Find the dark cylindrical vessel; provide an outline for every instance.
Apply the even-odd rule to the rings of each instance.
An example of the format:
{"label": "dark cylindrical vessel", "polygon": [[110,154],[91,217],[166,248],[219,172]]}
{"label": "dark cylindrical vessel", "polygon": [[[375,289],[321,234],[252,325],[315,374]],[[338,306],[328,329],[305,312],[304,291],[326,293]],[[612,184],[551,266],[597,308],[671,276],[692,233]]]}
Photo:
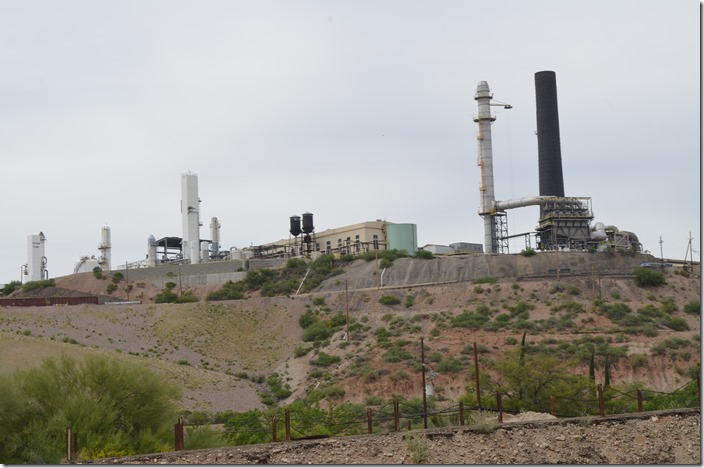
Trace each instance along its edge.
{"label": "dark cylindrical vessel", "polygon": [[296,215],[290,217],[290,233],[295,237],[297,237],[302,232],[301,229],[301,217]]}
{"label": "dark cylindrical vessel", "polygon": [[542,71],[535,73],[536,107],[539,166],[539,195],[564,197],[564,189],[561,154],[557,97],[555,71]]}
{"label": "dark cylindrical vessel", "polygon": [[307,234],[309,234],[314,231],[313,220],[313,214],[308,212],[302,215],[303,219],[303,224],[302,231]]}

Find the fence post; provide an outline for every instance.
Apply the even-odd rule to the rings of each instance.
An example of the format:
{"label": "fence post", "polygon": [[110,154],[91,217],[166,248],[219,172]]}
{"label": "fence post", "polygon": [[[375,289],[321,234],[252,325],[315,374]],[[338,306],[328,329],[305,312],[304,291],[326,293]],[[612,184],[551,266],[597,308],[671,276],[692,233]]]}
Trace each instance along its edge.
{"label": "fence post", "polygon": [[367,429],[369,434],[372,434],[373,432],[372,419],[372,412],[371,408],[368,407],[366,411],[367,415]]}
{"label": "fence post", "polygon": [[400,423],[399,406],[399,402],[395,398],[394,403],[394,424],[395,430],[397,433],[400,429]]}
{"label": "fence post", "polygon": [[272,419],[272,440],[273,442],[277,442],[277,416],[274,415]]}
{"label": "fence post", "polygon": [[66,461],[70,463],[73,461],[73,455],[77,452],[76,447],[76,442],[77,438],[75,433],[71,429],[70,427],[66,427]]}
{"label": "fence post", "polygon": [[175,446],[175,451],[180,451],[184,450],[184,436],[182,419],[180,417],[177,422],[174,426]]}
{"label": "fence post", "polygon": [[464,406],[463,402],[460,402],[459,405],[459,416],[460,424],[462,427],[465,423],[464,422]]}
{"label": "fence post", "polygon": [[604,416],[605,415],[604,410],[604,401],[603,388],[602,384],[598,384],[597,387],[598,398],[599,404],[599,410],[600,416]]}
{"label": "fence post", "polygon": [[481,409],[481,401],[480,388],[479,371],[478,358],[477,345],[474,341],[474,347],[473,352],[474,350],[475,372],[475,378],[477,398],[477,406],[480,411]]}
{"label": "fence post", "polygon": [[551,407],[551,415],[554,416],[556,415],[555,404],[555,397],[551,395],[550,397]]}
{"label": "fence post", "polygon": [[496,394],[498,413],[498,421],[499,423],[503,423],[502,398],[501,394],[498,390]]}
{"label": "fence post", "polygon": [[289,409],[285,410],[285,424],[286,436],[286,440],[289,441],[291,440],[290,419],[290,414]]}
{"label": "fence post", "polygon": [[642,393],[640,389],[637,389],[636,393],[637,395],[637,402],[638,412],[642,412],[643,410],[643,398]]}
{"label": "fence post", "polygon": [[698,406],[701,406],[701,381],[699,376],[697,376],[697,382],[698,400]]}

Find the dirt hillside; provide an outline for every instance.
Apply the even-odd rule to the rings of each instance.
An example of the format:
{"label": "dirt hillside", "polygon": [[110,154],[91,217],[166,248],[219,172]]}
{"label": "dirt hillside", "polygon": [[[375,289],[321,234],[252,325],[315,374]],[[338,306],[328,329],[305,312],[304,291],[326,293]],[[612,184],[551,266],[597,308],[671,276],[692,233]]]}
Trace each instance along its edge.
{"label": "dirt hillside", "polygon": [[[360,260],[345,265],[343,274],[330,278],[312,293],[288,297],[261,297],[254,292],[247,300],[183,304],[154,304],[149,302],[160,290],[148,282],[134,284],[129,298],[142,297],[143,304],[0,308],[0,371],[38,365],[43,358],[65,352],[80,356],[101,353],[146,363],[184,385],[184,407],[189,410],[221,411],[265,408],[260,396],[268,390],[262,379],[277,372],[293,393],[282,405],[302,396],[311,388],[336,387],[343,400],[362,404],[371,397],[416,396],[423,390],[410,359],[391,363],[377,341],[380,327],[414,359],[419,360],[419,339],[423,337],[431,371],[443,358],[452,357],[462,364],[458,372],[433,372],[429,382],[443,399],[456,400],[471,383],[469,346],[476,342],[480,346],[483,372],[490,372],[491,363],[503,357],[527,331],[527,343],[557,352],[587,337],[604,346],[622,348],[626,355],[611,362],[612,384],[639,381],[654,391],[670,392],[690,380],[686,373],[700,360],[700,314],[684,313],[685,304],[702,298],[699,274],[684,277],[674,267],[666,270],[667,284],[651,289],[637,287],[629,273],[642,259],[617,255],[609,257],[587,254],[551,256],[475,256],[426,260],[399,259],[383,272],[373,263]],[[594,305],[597,300],[607,304],[622,303],[635,311],[644,307],[674,307],[670,315],[686,325],[677,330],[659,324],[653,335],[625,333],[622,326],[613,323]],[[316,350],[304,340],[299,318],[310,311],[327,320],[335,314],[347,314],[352,325],[350,341],[342,327]],[[459,314],[485,306],[491,309],[492,321],[524,302],[527,319],[496,330],[456,327],[450,324]],[[106,282],[88,273],[56,279],[57,286],[78,291],[103,292]],[[341,357],[341,361],[321,372],[311,363],[317,352]],[[398,305],[381,305],[380,298],[392,295],[400,299]],[[215,287],[192,288],[200,298]],[[560,308],[571,303],[577,312],[569,316]],[[564,271],[558,280],[556,273],[545,274],[557,264]],[[573,370],[586,374],[588,364],[583,361]],[[597,381],[603,381],[604,370],[597,366]],[[476,283],[489,275],[496,283]],[[126,296],[123,284],[116,294]],[[378,285],[382,272],[384,287]]]}

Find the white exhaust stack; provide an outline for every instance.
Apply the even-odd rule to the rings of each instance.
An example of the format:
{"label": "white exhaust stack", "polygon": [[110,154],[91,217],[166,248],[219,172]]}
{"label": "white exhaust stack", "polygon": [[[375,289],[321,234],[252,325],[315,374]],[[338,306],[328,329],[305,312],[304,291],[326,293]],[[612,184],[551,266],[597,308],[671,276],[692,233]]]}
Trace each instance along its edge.
{"label": "white exhaust stack", "polygon": [[98,248],[101,253],[98,263],[100,267],[103,271],[111,271],[111,232],[109,226],[102,227],[102,241]]}
{"label": "white exhaust stack", "polygon": [[200,209],[200,200],[198,196],[198,182],[197,175],[189,173],[182,174],[181,184],[182,192],[181,204],[182,220],[182,252],[184,260],[189,260],[191,264],[196,264],[200,262],[200,236],[199,232],[200,222],[199,215]]}
{"label": "white exhaust stack", "polygon": [[488,83],[480,80],[474,99],[478,102],[478,114],[473,120],[478,123],[479,130],[477,135],[478,145],[478,159],[477,163],[480,167],[481,177],[479,215],[484,218],[484,253],[499,253],[496,213],[493,207],[495,201],[493,167],[491,125],[497,118],[491,115],[490,106],[500,106],[511,110],[511,105],[494,101]]}

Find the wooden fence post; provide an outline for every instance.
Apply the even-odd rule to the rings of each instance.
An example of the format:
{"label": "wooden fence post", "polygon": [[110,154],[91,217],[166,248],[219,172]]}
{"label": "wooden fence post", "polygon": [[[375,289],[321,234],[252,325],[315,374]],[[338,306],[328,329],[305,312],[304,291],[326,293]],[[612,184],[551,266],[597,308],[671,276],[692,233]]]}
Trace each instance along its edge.
{"label": "wooden fence post", "polygon": [[464,422],[464,406],[463,402],[460,402],[459,405],[459,416],[460,424],[462,427],[465,423]]}
{"label": "wooden fence post", "polygon": [[598,384],[597,387],[598,398],[599,404],[599,410],[600,416],[604,416],[605,415],[604,408],[604,401],[603,388],[602,384]]}
{"label": "wooden fence post", "polygon": [[501,394],[498,390],[496,394],[498,413],[498,421],[499,423],[503,423],[503,415],[502,402],[502,398]]}
{"label": "wooden fence post", "polygon": [[394,403],[394,424],[395,430],[397,433],[400,429],[400,416],[399,411],[400,413],[399,406],[399,402],[395,398]]}
{"label": "wooden fence post", "polygon": [[73,461],[77,452],[77,433],[73,432],[71,427],[66,428],[66,458],[69,463]]}
{"label": "wooden fence post", "polygon": [[174,426],[175,446],[175,451],[180,451],[184,450],[184,438],[183,423],[181,417]]}
{"label": "wooden fence post", "polygon": [[478,356],[477,345],[475,341],[474,344],[473,349],[475,368],[475,378],[477,403],[477,407],[481,412],[481,401],[480,384],[479,373]]}
{"label": "wooden fence post", "polygon": [[637,389],[636,393],[637,395],[637,402],[638,412],[643,412],[643,397],[642,393],[640,389]]}
{"label": "wooden fence post", "polygon": [[277,442],[277,416],[273,416],[272,421],[272,440],[273,442]]}
{"label": "wooden fence post", "polygon": [[290,418],[290,414],[289,409],[285,410],[285,424],[286,436],[286,440],[289,441],[291,440],[291,435]]}
{"label": "wooden fence post", "polygon": [[372,412],[371,408],[367,408],[366,412],[367,414],[367,426],[368,434],[372,434],[373,433],[372,416]]}

